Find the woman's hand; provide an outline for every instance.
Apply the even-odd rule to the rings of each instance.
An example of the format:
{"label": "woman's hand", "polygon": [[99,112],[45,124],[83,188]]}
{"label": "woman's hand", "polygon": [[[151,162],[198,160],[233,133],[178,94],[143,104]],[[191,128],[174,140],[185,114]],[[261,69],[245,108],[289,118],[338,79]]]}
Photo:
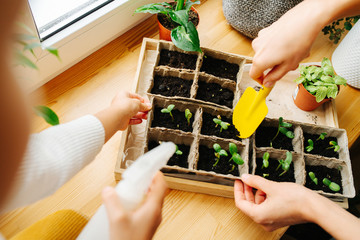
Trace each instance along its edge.
{"label": "woman's hand", "polygon": [[167,190],[167,185],[160,171],[154,178],[152,185],[145,201],[135,212],[126,212],[123,208],[114,188],[109,187],[105,188],[102,194],[103,201],[106,208],[109,221],[110,231],[110,238],[113,240],[117,239],[138,240],[151,239],[155,233],[162,219],[161,214],[164,197],[166,196]]}
{"label": "woman's hand", "polygon": [[105,141],[112,137],[118,130],[124,130],[130,125],[137,124],[141,123],[143,119],[147,119],[147,114],[151,107],[149,100],[144,98],[139,95],[134,93],[124,92],[120,92],[114,97],[112,101],[111,106],[101,111],[95,115],[101,122],[105,130]]}
{"label": "woman's hand", "polygon": [[[263,84],[267,87],[271,87],[289,71],[297,68],[299,63],[310,54],[310,50],[312,45],[315,40],[317,35],[326,24],[328,20],[322,12],[326,10],[325,3],[321,1],[304,1],[290,10],[277,21],[268,27],[260,31],[257,38],[253,40],[252,45],[255,52],[253,60],[253,64],[250,70],[250,76],[254,79],[263,79]],[[269,69],[270,70],[265,76],[264,72]]]}
{"label": "woman's hand", "polygon": [[[245,174],[241,176],[242,181],[236,179],[234,188],[235,202],[237,207],[256,222],[262,225],[263,228],[268,231],[272,231],[281,227],[304,222],[311,221],[311,202],[316,200],[321,196],[302,186],[294,183],[279,183],[267,180],[259,176],[253,175]],[[253,193],[253,188],[255,188],[255,193]]]}

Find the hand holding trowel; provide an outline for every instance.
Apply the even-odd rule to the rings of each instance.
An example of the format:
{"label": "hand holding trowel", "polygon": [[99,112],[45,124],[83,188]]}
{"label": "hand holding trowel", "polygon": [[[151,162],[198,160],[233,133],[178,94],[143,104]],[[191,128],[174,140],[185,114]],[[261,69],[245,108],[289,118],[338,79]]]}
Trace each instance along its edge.
{"label": "hand holding trowel", "polygon": [[266,105],[266,98],[271,91],[273,87],[268,88],[262,85],[262,78],[255,81],[259,82],[262,86],[262,90],[261,88],[258,93],[255,89],[249,86],[241,97],[236,106],[233,113],[233,123],[236,128],[240,134],[240,138],[247,138],[251,136],[255,131],[268,113],[268,108]]}

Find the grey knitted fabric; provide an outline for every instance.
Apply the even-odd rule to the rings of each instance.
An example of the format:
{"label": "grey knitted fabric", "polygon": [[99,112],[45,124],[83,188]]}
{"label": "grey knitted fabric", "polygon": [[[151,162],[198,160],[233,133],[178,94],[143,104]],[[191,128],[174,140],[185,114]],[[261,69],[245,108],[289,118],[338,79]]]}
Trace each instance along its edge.
{"label": "grey knitted fabric", "polygon": [[225,17],[231,26],[243,34],[251,38],[256,38],[259,31],[264,28],[270,25],[274,22],[278,20],[282,15],[302,1],[303,0],[252,0],[223,0],[223,12]]}

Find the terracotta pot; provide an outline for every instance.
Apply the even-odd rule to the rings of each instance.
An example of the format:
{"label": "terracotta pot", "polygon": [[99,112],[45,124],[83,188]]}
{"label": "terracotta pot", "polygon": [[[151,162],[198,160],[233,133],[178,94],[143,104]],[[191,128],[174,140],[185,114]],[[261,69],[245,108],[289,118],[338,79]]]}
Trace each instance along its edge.
{"label": "terracotta pot", "polygon": [[[158,14],[157,17],[157,21],[159,29],[159,33],[160,39],[161,40],[171,41],[171,30],[168,29],[163,26],[160,22],[158,18]],[[198,13],[194,7],[191,7],[191,10],[196,13],[197,13],[199,21],[200,22],[199,14]],[[197,28],[198,24],[196,27]]]}
{"label": "terracotta pot", "polygon": [[294,102],[296,106],[302,110],[307,111],[311,111],[315,109],[321,105],[322,104],[332,99],[330,98],[326,98],[320,102],[318,102],[316,101],[316,97],[307,91],[303,85],[304,84],[299,84],[301,85],[297,85],[297,87],[294,92],[293,97]]}

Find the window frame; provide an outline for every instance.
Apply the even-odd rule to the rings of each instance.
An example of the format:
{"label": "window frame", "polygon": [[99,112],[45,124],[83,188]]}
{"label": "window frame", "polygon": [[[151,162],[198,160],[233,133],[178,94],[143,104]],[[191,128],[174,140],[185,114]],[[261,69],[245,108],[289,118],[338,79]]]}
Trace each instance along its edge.
{"label": "window frame", "polygon": [[[151,14],[137,14],[133,15],[134,10],[138,7],[146,4],[159,2],[155,0],[116,0],[84,18],[58,33],[42,42],[42,48],[36,49],[35,53],[37,57],[36,63],[40,71],[27,68],[23,68],[19,71],[16,71],[20,78],[32,78],[30,92],[40,87],[50,80],[102,47],[116,38],[151,16]],[[28,2],[21,20],[35,32],[37,31],[32,15]],[[43,49],[50,46],[54,47],[58,49],[61,61]]]}

